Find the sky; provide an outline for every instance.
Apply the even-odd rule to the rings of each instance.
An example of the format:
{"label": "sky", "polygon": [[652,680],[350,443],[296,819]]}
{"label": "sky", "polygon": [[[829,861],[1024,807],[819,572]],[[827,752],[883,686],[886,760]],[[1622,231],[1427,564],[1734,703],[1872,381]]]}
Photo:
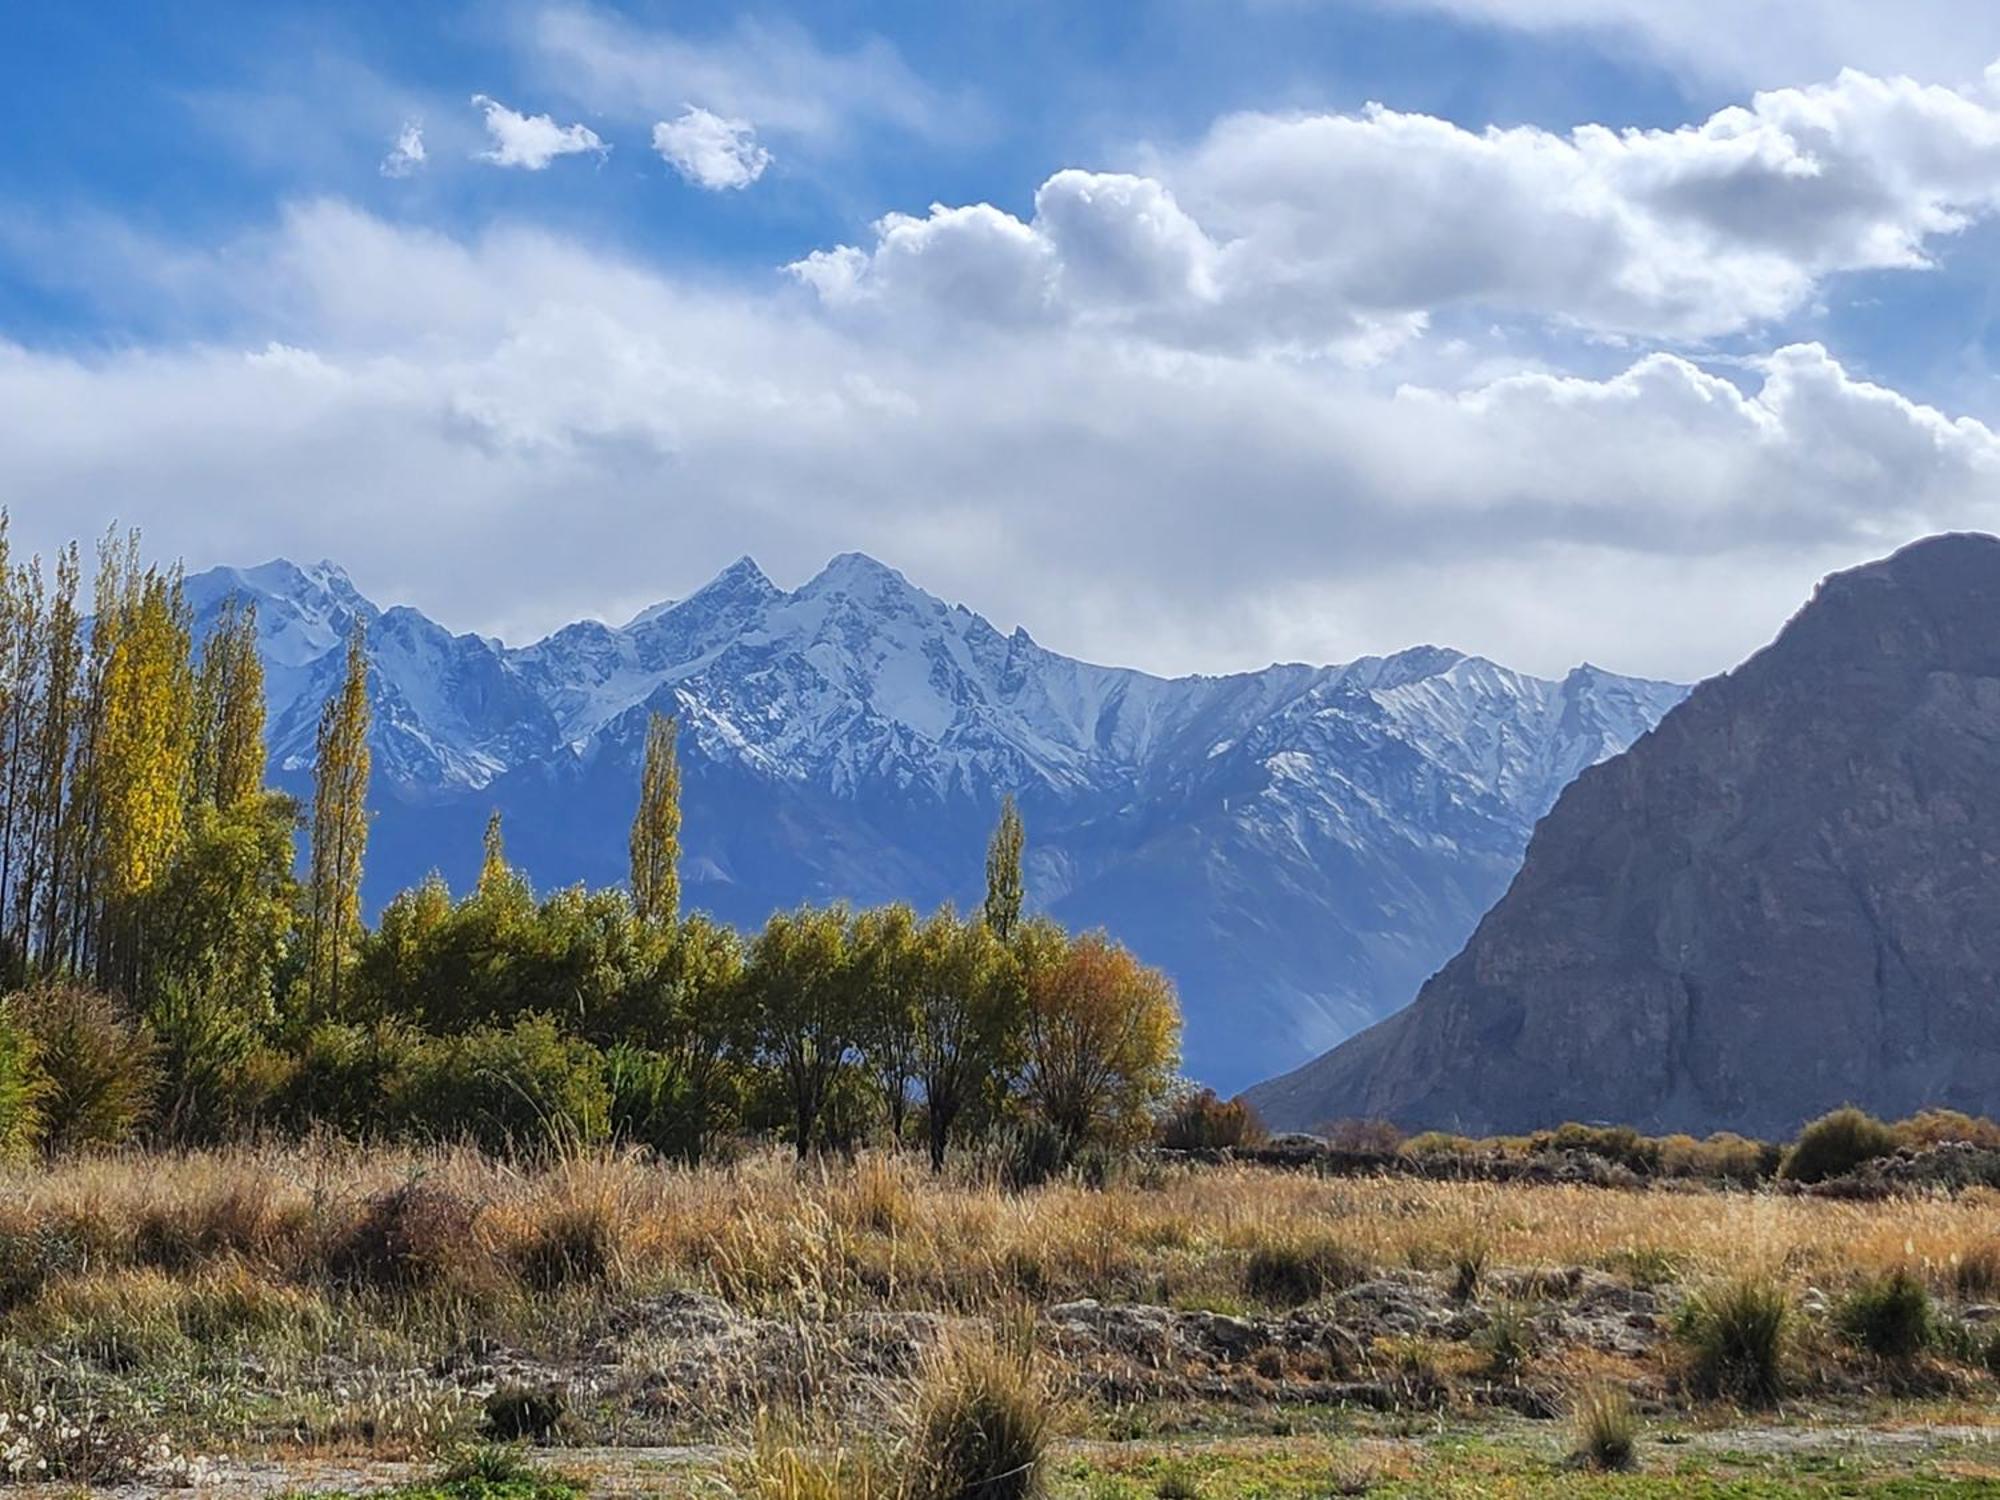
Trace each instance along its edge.
{"label": "sky", "polygon": [[1725,669],[1771,636],[1822,576],[1939,529],[1999,529],[2000,7],[1978,0],[1138,0],[776,5],[105,0],[10,13],[0,86],[0,491],[20,550],[129,525],[187,566],[331,557],[373,598],[520,644],[580,616],[617,620],[694,588],[746,552],[787,587],[851,549],[1068,654],[1174,674],[1350,658],[1430,641],[1548,674],[1581,662],[1684,681]]}

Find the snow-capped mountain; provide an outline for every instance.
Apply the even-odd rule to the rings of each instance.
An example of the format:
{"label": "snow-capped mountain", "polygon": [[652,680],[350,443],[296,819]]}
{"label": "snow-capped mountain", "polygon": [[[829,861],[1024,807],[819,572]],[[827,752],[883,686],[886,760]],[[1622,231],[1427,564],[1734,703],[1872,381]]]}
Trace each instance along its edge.
{"label": "snow-capped mountain", "polygon": [[198,616],[212,616],[232,594],[256,603],[267,664],[273,761],[288,784],[307,784],[319,707],[338,682],[350,622],[366,622],[375,709],[376,815],[367,890],[374,903],[436,866],[462,884],[476,867],[486,813],[503,812],[510,853],[541,885],[621,879],[646,714],[656,708],[679,716],[685,780],[684,871],[688,903],[747,926],[800,900],[971,902],[979,897],[983,847],[1002,793],[1014,791],[1029,823],[1031,901],[1073,925],[1103,925],[1176,976],[1188,1015],[1187,1068],[1225,1088],[1283,1071],[1399,1006],[1458,947],[1513,874],[1533,825],[1580,769],[1623,749],[1685,695],[1685,688],[1580,667],[1552,682],[1434,646],[1335,666],[1282,665],[1230,676],[1169,679],[1070,660],[928,594],[871,557],[846,553],[796,591],[780,590],[746,557],[686,599],[651,607],[620,628],[582,621],[525,648],[446,631],[412,608],[377,609],[333,563],[210,570],[187,583]]}

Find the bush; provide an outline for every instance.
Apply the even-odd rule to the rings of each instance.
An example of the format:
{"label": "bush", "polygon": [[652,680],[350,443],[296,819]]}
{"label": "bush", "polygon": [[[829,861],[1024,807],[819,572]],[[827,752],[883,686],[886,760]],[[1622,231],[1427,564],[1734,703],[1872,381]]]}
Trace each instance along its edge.
{"label": "bush", "polygon": [[481,1427],[487,1436],[501,1443],[518,1442],[547,1443],[559,1435],[566,1418],[568,1405],[564,1390],[555,1386],[528,1386],[515,1383],[502,1383],[489,1394],[483,1404]]}
{"label": "bush", "polygon": [[1039,1117],[1031,1116],[997,1132],[989,1145],[998,1180],[1009,1190],[1020,1191],[1043,1185],[1067,1170],[1072,1154],[1071,1144],[1061,1131]]}
{"label": "bush", "polygon": [[1921,1112],[1890,1127],[1901,1145],[1920,1150],[1950,1143],[1965,1143],[1984,1150],[2000,1150],[2000,1125],[1985,1117],[1973,1117],[1956,1110],[1934,1109]]}
{"label": "bush", "polygon": [[1334,1150],[1370,1154],[1393,1155],[1403,1148],[1405,1138],[1401,1129],[1387,1120],[1372,1118],[1348,1118],[1331,1122],[1319,1130]]}
{"label": "bush", "polygon": [[420,1177],[370,1199],[357,1220],[329,1247],[328,1268],[334,1279],[352,1285],[406,1291],[459,1280],[472,1239],[478,1208],[460,1195]]}
{"label": "bush", "polygon": [[1366,1278],[1367,1267],[1353,1251],[1336,1241],[1324,1239],[1261,1244],[1248,1256],[1243,1275],[1244,1292],[1258,1301],[1274,1307],[1287,1308],[1299,1306]]}
{"label": "bush", "polygon": [[524,1283],[537,1292],[549,1293],[567,1286],[601,1283],[616,1270],[620,1253],[620,1231],[612,1205],[604,1202],[574,1202],[557,1205],[534,1224],[514,1252],[514,1268]]}
{"label": "bush", "polygon": [[717,1068],[706,1092],[691,1084],[683,1069],[666,1054],[619,1043],[605,1055],[610,1134],[616,1142],[648,1147],[663,1157],[695,1165],[711,1153],[717,1140],[739,1116],[742,1089],[739,1076],[731,1069]]}
{"label": "bush", "polygon": [[494,1154],[528,1153],[602,1140],[608,1135],[609,1099],[602,1056],[590,1044],[563,1034],[550,1019],[534,1015],[505,1029],[481,1028],[459,1036],[428,1040],[418,1050],[394,1102],[394,1112],[413,1128],[439,1138],[469,1138]]}
{"label": "bush", "polygon": [[1772,1281],[1756,1277],[1747,1277],[1696,1292],[1683,1306],[1676,1320],[1675,1333],[1691,1352],[1693,1385],[1704,1395],[1758,1403],[1773,1401],[1783,1390],[1784,1347],[1790,1321],[1790,1305],[1784,1290]]}
{"label": "bush", "polygon": [[1534,1321],[1528,1310],[1516,1303],[1504,1303],[1494,1308],[1476,1340],[1490,1375],[1503,1378],[1516,1374],[1534,1354],[1538,1340]]}
{"label": "bush", "polygon": [[1541,1131],[1529,1137],[1528,1147],[1531,1152],[1568,1151],[1587,1153],[1646,1176],[1657,1172],[1661,1153],[1660,1143],[1624,1126],[1592,1126],[1569,1122],[1552,1131]]}
{"label": "bush", "polygon": [[32,1148],[40,1129],[40,1099],[42,1085],[33,1065],[33,1041],[17,1017],[15,1000],[0,1000],[0,1161],[16,1159]]}
{"label": "bush", "polygon": [[1832,1112],[1808,1124],[1785,1156],[1779,1172],[1782,1178],[1803,1183],[1817,1183],[1848,1174],[1866,1162],[1895,1153],[1899,1143],[1893,1129],[1857,1108],[1847,1107]]}
{"label": "bush", "polygon": [[1590,1468],[1607,1472],[1623,1472],[1635,1467],[1638,1421],[1629,1397],[1624,1391],[1606,1387],[1593,1390],[1579,1398],[1573,1412],[1577,1457]]}
{"label": "bush", "polygon": [[1053,1429],[1053,1402],[1028,1357],[983,1339],[952,1342],[925,1363],[913,1402],[905,1462],[908,1500],[1031,1500],[1045,1494],[1045,1460]]}
{"label": "bush", "polygon": [[1170,1150],[1211,1150],[1259,1145],[1269,1136],[1253,1108],[1240,1097],[1224,1101],[1209,1087],[1185,1094],[1171,1105],[1159,1124],[1158,1143]]}
{"label": "bush", "polygon": [[1938,1331],[1931,1295],[1923,1282],[1903,1266],[1888,1273],[1861,1285],[1848,1294],[1837,1309],[1836,1326],[1849,1343],[1872,1354],[1891,1359],[1909,1359],[1931,1345]]}
{"label": "bush", "polygon": [[34,1068],[40,1080],[37,1102],[42,1148],[50,1155],[118,1146],[131,1139],[151,1107],[156,1077],[154,1039],[110,996],[81,985],[62,983],[27,992],[19,1001],[22,1019],[32,1039]]}
{"label": "bush", "polygon": [[403,1024],[387,1021],[365,1026],[333,1022],[319,1024],[306,1033],[295,1056],[287,1060],[270,1086],[270,1110],[277,1123],[300,1136],[316,1129],[329,1129],[354,1139],[387,1133],[396,1123],[390,1117],[390,1102],[397,1099],[422,1044],[421,1035]]}
{"label": "bush", "polygon": [[1954,1284],[1958,1296],[1966,1301],[1989,1298],[2000,1291],[2000,1239],[1993,1239],[1974,1246],[1955,1257]]}
{"label": "bush", "polygon": [[159,1136],[180,1145],[211,1143],[227,1136],[255,1116],[263,1102],[260,1093],[265,1074],[249,1065],[257,1044],[256,1031],[248,1015],[213,992],[175,984],[164,989],[148,1007],[148,1023],[158,1045],[160,1088],[157,1112]]}

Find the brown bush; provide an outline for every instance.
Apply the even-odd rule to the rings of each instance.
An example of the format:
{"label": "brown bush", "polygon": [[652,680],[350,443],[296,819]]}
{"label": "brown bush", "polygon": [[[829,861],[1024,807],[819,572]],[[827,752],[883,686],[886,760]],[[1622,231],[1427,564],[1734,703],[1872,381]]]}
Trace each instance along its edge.
{"label": "brown bush", "polygon": [[334,1280],[352,1285],[390,1289],[409,1289],[460,1280],[468,1267],[468,1252],[473,1245],[478,1206],[467,1198],[420,1177],[368,1199],[359,1217],[331,1245],[326,1266]]}

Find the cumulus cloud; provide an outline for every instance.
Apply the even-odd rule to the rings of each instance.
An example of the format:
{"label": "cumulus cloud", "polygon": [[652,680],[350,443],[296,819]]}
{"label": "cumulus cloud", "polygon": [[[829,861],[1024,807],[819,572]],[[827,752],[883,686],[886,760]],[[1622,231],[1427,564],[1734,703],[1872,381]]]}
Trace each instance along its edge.
{"label": "cumulus cloud", "polygon": [[[1091,245],[1090,276],[1149,297],[1209,295],[1173,215],[1155,198],[1137,235],[1009,229],[968,210],[943,224],[988,246],[958,293],[1018,304],[1015,314],[925,346],[883,339],[852,319],[803,316],[789,299],[686,285],[637,263],[548,234],[502,228],[468,239],[392,225],[337,202],[310,203],[214,262],[240,307],[237,337],[204,345],[85,353],[0,345],[0,481],[25,544],[127,518],[196,565],[278,552],[341,557],[376,594],[417,603],[452,625],[524,637],[584,612],[618,613],[687,589],[746,549],[782,580],[801,579],[833,553],[858,547],[1060,650],[1169,670],[1222,670],[1279,658],[1328,660],[1435,639],[1547,672],[1580,660],[1680,677],[1722,668],[1770,635],[1820,573],[1941,527],[2000,523],[2000,436],[1859,378],[1818,345],[1781,347],[1740,385],[1683,358],[1654,354],[1605,379],[1522,372],[1457,388],[1230,349],[1171,353],[1036,312],[1073,271],[1054,247]],[[1083,223],[1122,195],[1081,182],[1059,212]]]}
{"label": "cumulus cloud", "polygon": [[688,182],[711,191],[743,189],[758,180],[772,161],[771,153],[757,141],[754,127],[746,120],[722,117],[691,104],[674,121],[655,123],[652,134],[653,149]]}
{"label": "cumulus cloud", "polygon": [[395,180],[413,176],[426,162],[426,150],[420,122],[411,121],[404,124],[380,166],[381,175]]}
{"label": "cumulus cloud", "polygon": [[[1928,266],[1937,241],[2000,208],[2000,81],[1961,90],[1847,71],[1827,85],[1770,91],[1678,130],[1614,130],[1591,124],[1560,134],[1532,127],[1472,131],[1443,120],[1374,106],[1354,115],[1241,115],[1221,121],[1193,151],[1165,160],[1152,176],[1061,171],[1042,185],[1029,222],[984,206],[882,218],[870,243],[815,253],[791,268],[833,304],[924,307],[928,315],[1111,321],[1170,342],[1316,349],[1418,328],[1441,308],[1474,308],[1607,334],[1687,340],[1739,333],[1795,314],[1831,275]],[[1002,294],[992,306],[964,301],[961,293],[986,285]]]}
{"label": "cumulus cloud", "polygon": [[500,166],[540,172],[560,156],[585,153],[608,154],[608,148],[595,132],[581,123],[559,126],[549,114],[529,116],[515,111],[486,94],[473,95],[471,103],[484,112],[485,127],[492,143],[478,158]]}

